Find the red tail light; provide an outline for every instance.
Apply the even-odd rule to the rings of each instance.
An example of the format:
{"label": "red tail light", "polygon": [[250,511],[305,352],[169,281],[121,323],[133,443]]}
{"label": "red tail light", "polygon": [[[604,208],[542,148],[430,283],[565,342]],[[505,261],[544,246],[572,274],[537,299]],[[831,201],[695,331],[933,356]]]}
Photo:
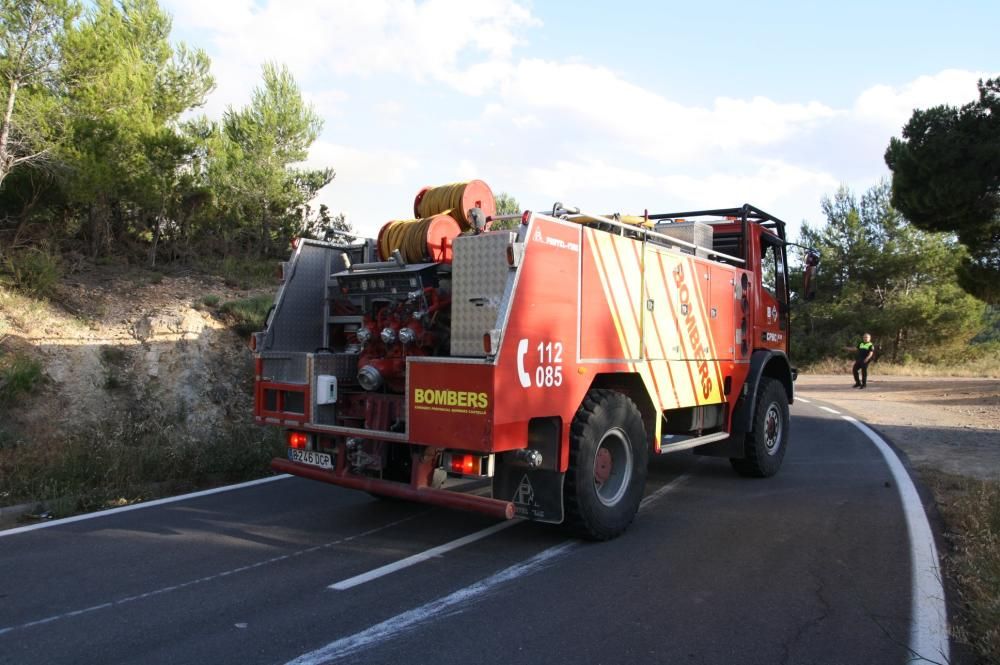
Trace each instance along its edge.
{"label": "red tail light", "polygon": [[521,224],[528,224],[528,222],[531,216],[531,211],[527,210],[526,210],[522,213],[521,220]]}
{"label": "red tail light", "polygon": [[473,455],[463,455],[453,454],[451,458],[450,470],[455,473],[464,474],[479,474],[477,457]]}
{"label": "red tail light", "polygon": [[308,442],[308,435],[302,432],[290,431],[288,434],[288,441],[289,447],[297,449],[306,449]]}

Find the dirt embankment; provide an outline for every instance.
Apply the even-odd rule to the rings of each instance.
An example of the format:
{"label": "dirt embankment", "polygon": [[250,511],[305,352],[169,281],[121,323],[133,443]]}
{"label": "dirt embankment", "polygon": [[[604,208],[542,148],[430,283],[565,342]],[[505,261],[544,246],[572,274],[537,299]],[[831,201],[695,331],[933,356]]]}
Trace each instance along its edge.
{"label": "dirt embankment", "polygon": [[19,437],[46,441],[82,424],[105,422],[153,413],[168,413],[180,431],[196,431],[250,410],[248,380],[252,373],[250,351],[204,302],[216,303],[246,297],[246,292],[227,286],[221,279],[195,275],[168,276],[95,270],[64,280],[52,302],[37,301],[0,288],[0,351],[23,354],[41,362],[47,381],[15,405],[8,414]]}
{"label": "dirt embankment", "polygon": [[854,389],[850,375],[801,375],[796,383],[796,394],[834,404],[878,429],[907,454],[915,467],[986,480],[1000,480],[1000,379],[984,379],[937,377],[918,378],[895,376],[870,376],[867,389]]}

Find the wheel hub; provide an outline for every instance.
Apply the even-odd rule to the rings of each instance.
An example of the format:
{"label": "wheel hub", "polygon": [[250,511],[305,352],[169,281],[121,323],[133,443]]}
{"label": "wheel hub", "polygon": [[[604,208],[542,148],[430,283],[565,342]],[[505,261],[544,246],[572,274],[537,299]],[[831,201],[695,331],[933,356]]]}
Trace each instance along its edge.
{"label": "wheel hub", "polygon": [[622,500],[630,486],[634,464],[631,445],[627,436],[623,430],[617,427],[609,430],[605,433],[595,454],[594,463],[594,481],[598,499],[606,506],[614,506]]}
{"label": "wheel hub", "polygon": [[598,450],[595,460],[595,479],[598,485],[605,484],[611,475],[612,467],[613,466],[611,453],[604,447]]}
{"label": "wheel hub", "polygon": [[765,446],[768,455],[774,455],[779,447],[782,433],[782,425],[779,410],[777,405],[773,403],[769,405],[765,418],[764,428],[765,440]]}

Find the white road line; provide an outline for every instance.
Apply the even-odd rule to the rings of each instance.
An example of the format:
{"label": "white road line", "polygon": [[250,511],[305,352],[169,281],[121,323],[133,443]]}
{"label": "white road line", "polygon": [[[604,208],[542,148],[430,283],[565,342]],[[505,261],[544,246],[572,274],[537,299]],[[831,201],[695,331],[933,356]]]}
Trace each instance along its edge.
{"label": "white road line", "polygon": [[549,548],[524,561],[509,567],[481,581],[414,609],[402,613],[357,633],[332,642],[321,648],[289,661],[289,665],[315,665],[333,662],[350,657],[371,646],[379,644],[446,612],[455,613],[454,607],[476,598],[512,580],[521,578],[552,562],[557,557],[579,546],[579,541],[567,541]]}
{"label": "white road line", "polygon": [[112,607],[120,606],[136,601],[164,594],[280,562],[349,542],[368,536],[416,518],[429,512],[423,511],[418,513],[360,533],[258,562],[169,586],[108,602],[23,623],[0,628],[0,636],[16,630],[42,625]]}
{"label": "white road line", "polygon": [[[321,648],[302,655],[289,662],[288,665],[319,665],[349,658],[370,647],[381,644],[445,613],[452,615],[461,611],[455,607],[485,594],[510,581],[522,578],[551,563],[554,559],[579,547],[581,541],[569,540],[548,548],[526,560],[511,566],[483,580],[421,606],[397,615],[361,631],[332,642]],[[639,506],[641,511],[669,492],[680,487],[689,476],[685,473],[644,498]]]}
{"label": "white road line", "polygon": [[840,415],[841,415],[840,412],[833,409],[829,407],[823,406],[819,406],[819,408],[833,414]]}
{"label": "white road line", "polygon": [[441,545],[432,548],[397,561],[327,586],[329,589],[340,590],[346,590],[420,563],[489,536],[495,533],[520,523],[520,520],[510,520],[495,524],[489,527]]}
{"label": "white road line", "polygon": [[287,474],[284,474],[231,485],[170,497],[89,513],[41,523],[4,530],[0,530],[0,537],[4,537],[41,529],[112,515],[196,498],[231,491],[281,480],[292,477]]}
{"label": "white road line", "polygon": [[798,397],[794,398],[798,401],[800,401],[806,403],[811,403],[811,400],[809,400],[803,397]]}
{"label": "white road line", "polygon": [[919,659],[931,662],[950,662],[950,649],[946,606],[939,561],[934,539],[921,501],[913,482],[893,449],[875,432],[865,424],[850,416],[841,416],[866,435],[878,447],[892,474],[902,502],[910,543],[912,575],[912,611],[909,647],[912,659]]}

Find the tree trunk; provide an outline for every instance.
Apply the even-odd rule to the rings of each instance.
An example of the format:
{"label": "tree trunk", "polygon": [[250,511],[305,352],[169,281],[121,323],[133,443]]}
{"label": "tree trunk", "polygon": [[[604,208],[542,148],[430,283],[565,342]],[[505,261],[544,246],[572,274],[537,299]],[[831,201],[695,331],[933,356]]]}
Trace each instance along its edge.
{"label": "tree trunk", "polygon": [[899,355],[905,334],[904,329],[900,328],[897,331],[893,341],[893,348],[891,360],[893,364],[897,364]]}
{"label": "tree trunk", "polygon": [[0,188],[10,170],[13,160],[13,156],[8,152],[8,147],[10,136],[10,130],[15,103],[15,99],[19,84],[17,78],[12,78],[9,83],[9,94],[3,119],[0,125]]}

